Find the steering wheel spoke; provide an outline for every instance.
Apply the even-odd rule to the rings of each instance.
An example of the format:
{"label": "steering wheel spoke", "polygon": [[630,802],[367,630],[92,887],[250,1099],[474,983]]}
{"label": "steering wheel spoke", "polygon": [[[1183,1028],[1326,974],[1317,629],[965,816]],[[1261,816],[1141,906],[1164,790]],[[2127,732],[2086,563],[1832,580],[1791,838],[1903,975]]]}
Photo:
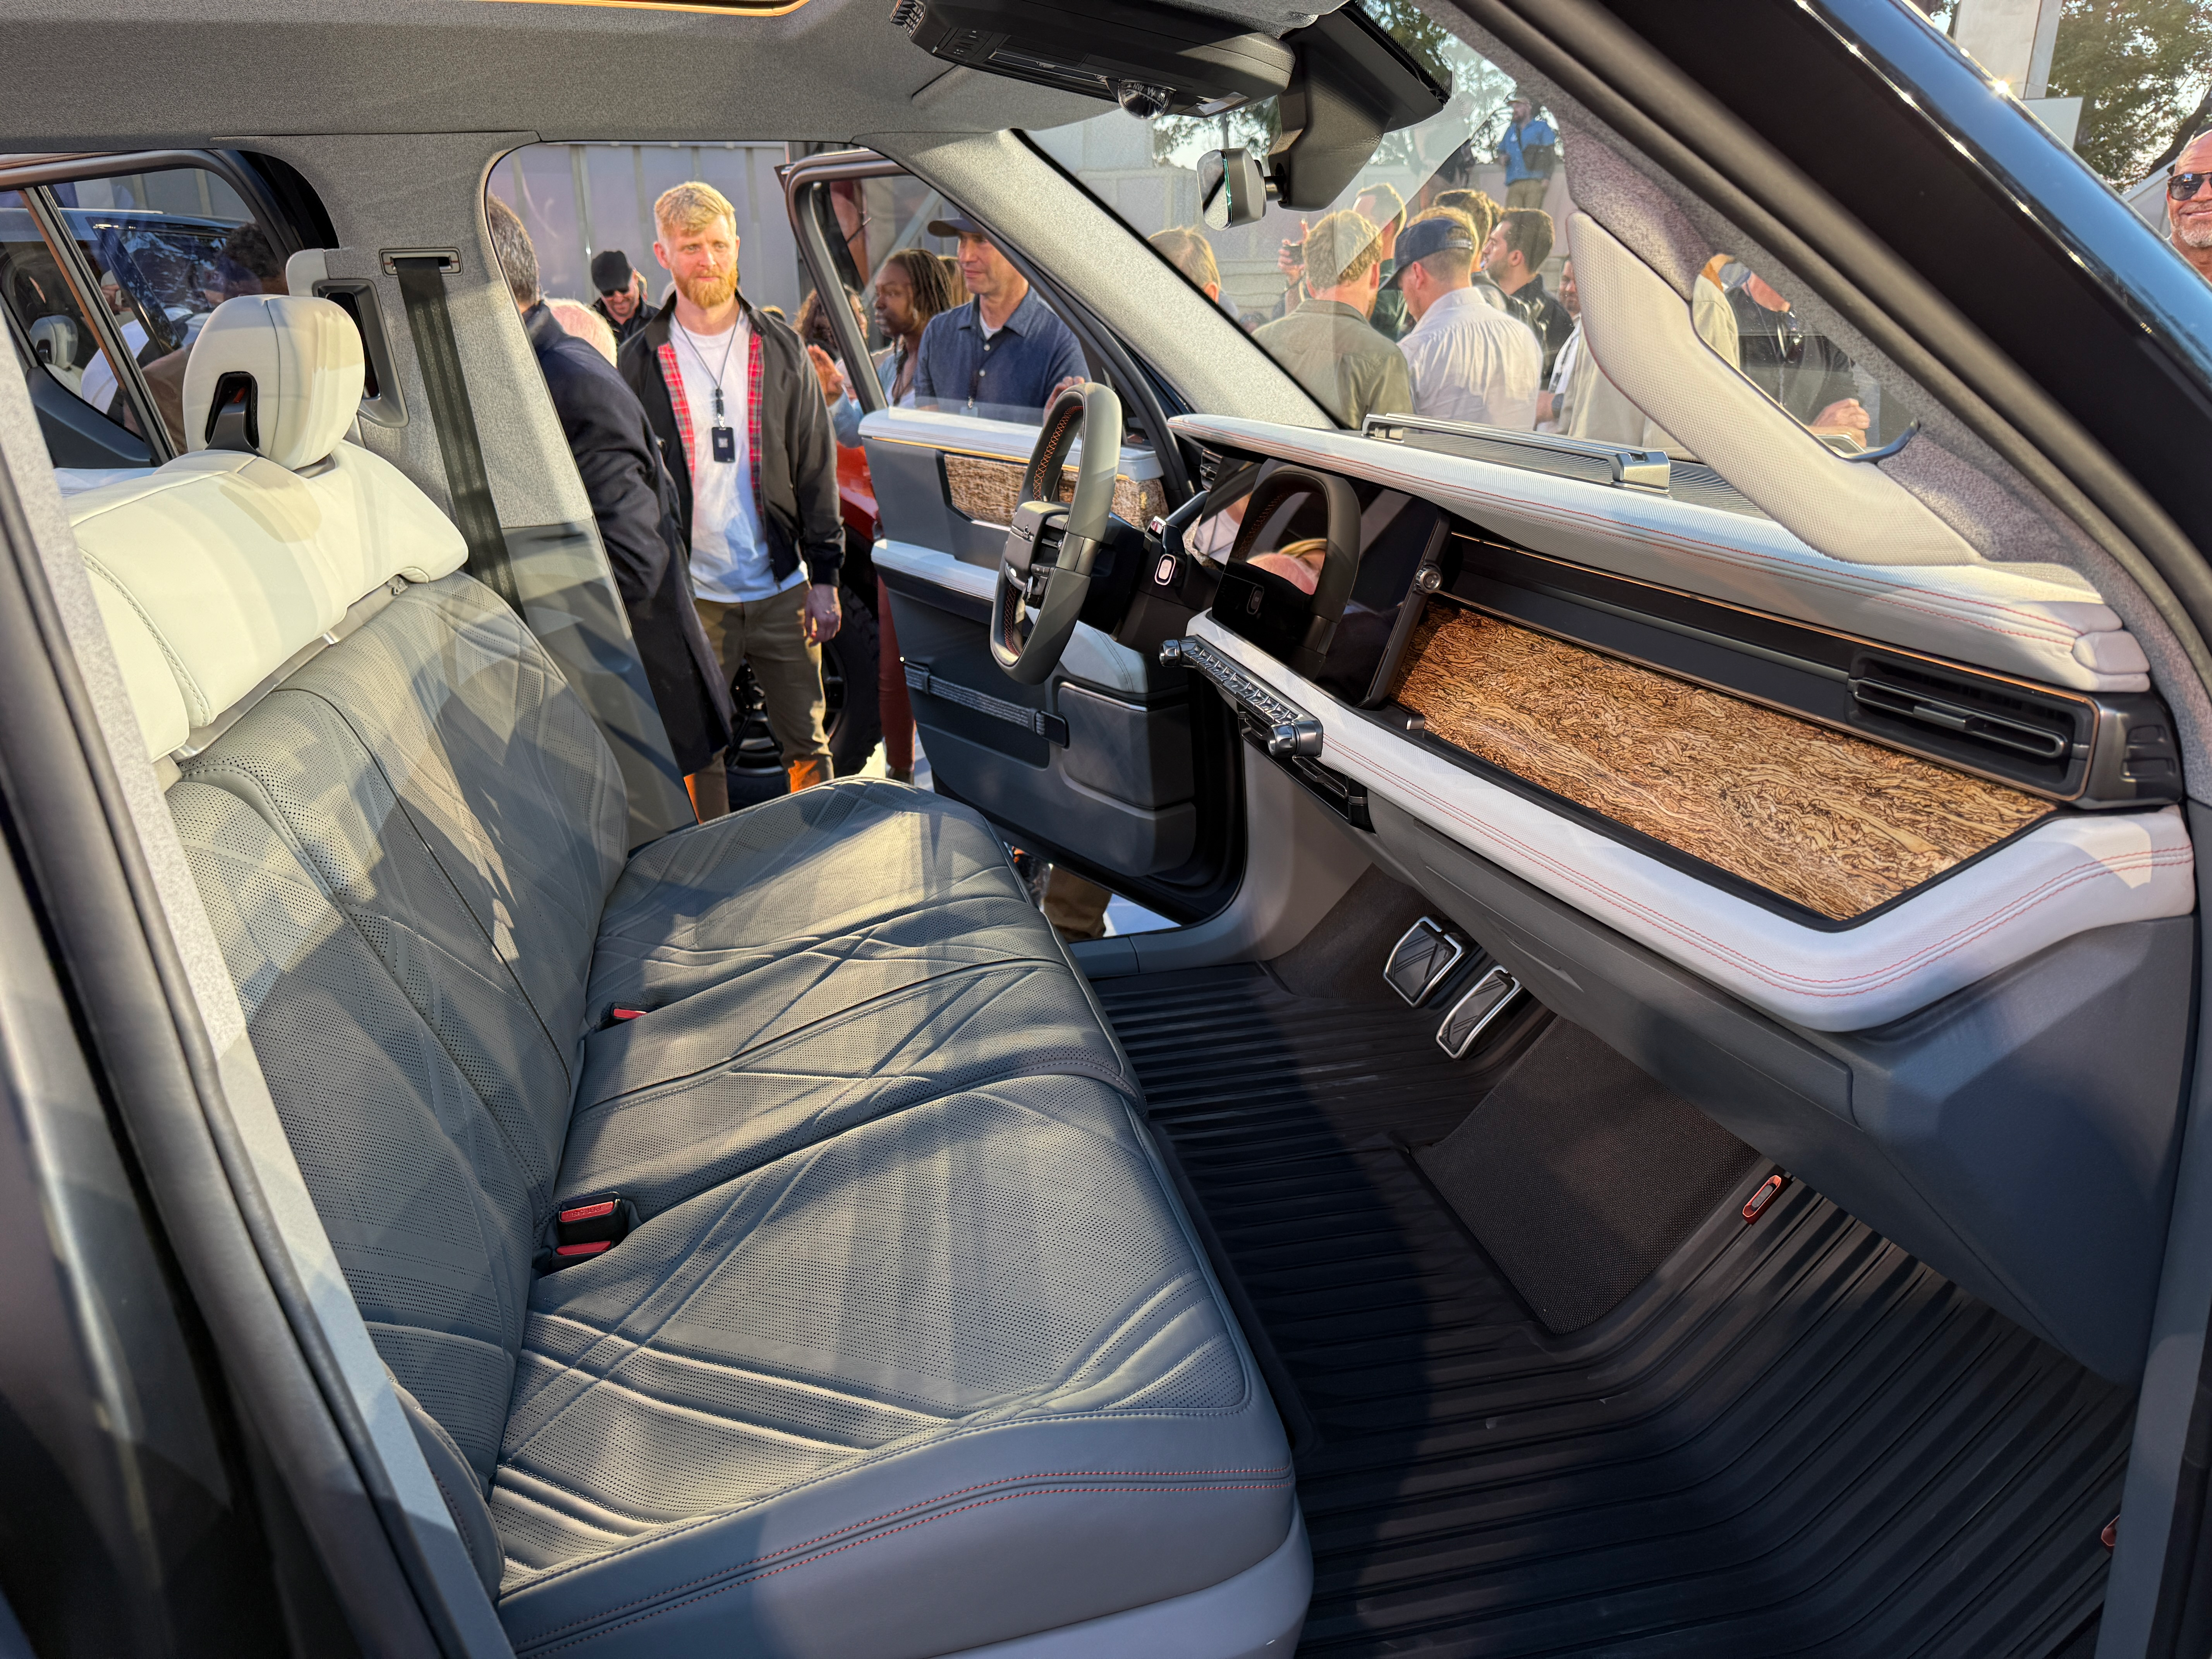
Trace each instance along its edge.
{"label": "steering wheel spoke", "polygon": [[[1110,516],[1120,462],[1121,408],[1117,396],[1107,386],[1088,383],[1061,392],[1048,411],[1025,475],[1025,497],[1010,526],[993,601],[989,644],[999,666],[1020,684],[1037,684],[1048,678],[1073,637]],[[1058,486],[1078,434],[1085,440],[1073,500],[1064,507],[1058,502]]]}

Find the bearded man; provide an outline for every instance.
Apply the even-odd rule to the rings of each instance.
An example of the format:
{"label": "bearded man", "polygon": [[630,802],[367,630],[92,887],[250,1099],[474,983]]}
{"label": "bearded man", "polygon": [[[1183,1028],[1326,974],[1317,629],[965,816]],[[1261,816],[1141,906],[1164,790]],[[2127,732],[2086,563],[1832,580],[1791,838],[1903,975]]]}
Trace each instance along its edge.
{"label": "bearded man", "polygon": [[[841,626],[837,584],[844,550],[830,419],[803,345],[787,325],[748,303],[738,289],[738,244],[732,204],[711,185],[692,181],[668,190],[655,202],[655,258],[674,277],[675,294],[620,350],[617,368],[643,405],[677,486],[701,621],[727,673],[749,659],[794,792],[830,777],[819,648]],[[726,775],[718,768],[694,786],[702,819],[727,811]]]}

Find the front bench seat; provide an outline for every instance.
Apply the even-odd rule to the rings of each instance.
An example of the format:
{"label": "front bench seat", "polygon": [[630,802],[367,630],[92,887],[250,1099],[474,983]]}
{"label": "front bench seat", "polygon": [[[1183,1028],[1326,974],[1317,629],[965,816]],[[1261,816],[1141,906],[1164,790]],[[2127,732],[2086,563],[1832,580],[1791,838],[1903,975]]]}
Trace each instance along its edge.
{"label": "front bench seat", "polygon": [[[500,1540],[480,1569],[521,1652],[926,1655],[1018,1640],[1023,1652],[1285,1652],[1295,1638],[1310,1575],[1281,1427],[1149,1142],[1117,1045],[979,818],[897,785],[836,786],[672,836],[625,860],[619,775],[580,702],[513,613],[457,567],[460,540],[402,479],[296,410],[350,410],[359,390],[358,342],[325,328],[326,302],[264,297],[227,303],[202,332],[199,432],[209,378],[244,364],[284,447],[201,480],[198,457],[71,503],[153,755],[177,752],[169,802],[295,1152],[365,1319],[451,1481],[463,1536]],[[645,1197],[643,1225],[609,1253],[556,1274],[535,1270],[550,1210],[584,1170],[627,1160]],[[333,471],[374,478],[372,519],[409,530],[392,540],[271,514],[270,503]],[[644,1018],[608,1023],[616,991],[652,1002]]]}

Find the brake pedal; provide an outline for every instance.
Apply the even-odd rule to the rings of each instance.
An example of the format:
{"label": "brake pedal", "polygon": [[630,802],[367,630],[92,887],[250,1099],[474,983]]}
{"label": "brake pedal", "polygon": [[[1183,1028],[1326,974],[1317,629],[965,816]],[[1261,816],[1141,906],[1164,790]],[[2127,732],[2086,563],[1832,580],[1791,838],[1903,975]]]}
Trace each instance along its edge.
{"label": "brake pedal", "polygon": [[1467,946],[1431,919],[1425,918],[1414,924],[1392,948],[1382,971],[1386,981],[1410,1006],[1417,1007],[1444,982],[1466,953]]}
{"label": "brake pedal", "polygon": [[1437,1029],[1435,1041],[1455,1060],[1464,1056],[1481,1035],[1516,1000],[1522,988],[1513,973],[1500,964],[1484,973],[1453,1006]]}

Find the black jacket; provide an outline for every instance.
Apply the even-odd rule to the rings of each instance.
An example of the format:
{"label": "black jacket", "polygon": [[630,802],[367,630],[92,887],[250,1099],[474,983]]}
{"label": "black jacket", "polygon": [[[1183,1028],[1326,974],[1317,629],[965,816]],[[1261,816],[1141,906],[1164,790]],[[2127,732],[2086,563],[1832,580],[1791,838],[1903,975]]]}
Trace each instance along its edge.
{"label": "black jacket", "polygon": [[[836,585],[844,552],[834,433],[817,378],[799,338],[787,325],[750,306],[738,295],[762,362],[760,468],[761,508],[773,573],[779,582],[788,577],[804,556],[811,582]],[[676,484],[686,548],[690,545],[691,483],[684,435],[678,432],[666,376],[678,375],[669,332],[676,300],[672,296],[621,349],[617,362],[622,375],[641,403]],[[733,422],[744,420],[744,391],[739,388],[728,413]]]}
{"label": "black jacket", "polygon": [[525,325],[585,486],[615,580],[677,763],[686,775],[698,770],[733,741],[731,692],[695,610],[676,484],[659,459],[659,447],[635,396],[594,348],[565,332],[542,303],[524,314]]}
{"label": "black jacket", "polygon": [[1509,313],[1527,323],[1536,334],[1543,351],[1542,383],[1547,386],[1559,354],[1573,331],[1573,319],[1557,298],[1549,293],[1540,273],[1506,298]]}
{"label": "black jacket", "polygon": [[652,310],[647,301],[642,296],[627,322],[618,322],[610,314],[603,300],[593,300],[590,308],[608,324],[614,336],[617,348],[636,334],[643,331],[652,316]]}

